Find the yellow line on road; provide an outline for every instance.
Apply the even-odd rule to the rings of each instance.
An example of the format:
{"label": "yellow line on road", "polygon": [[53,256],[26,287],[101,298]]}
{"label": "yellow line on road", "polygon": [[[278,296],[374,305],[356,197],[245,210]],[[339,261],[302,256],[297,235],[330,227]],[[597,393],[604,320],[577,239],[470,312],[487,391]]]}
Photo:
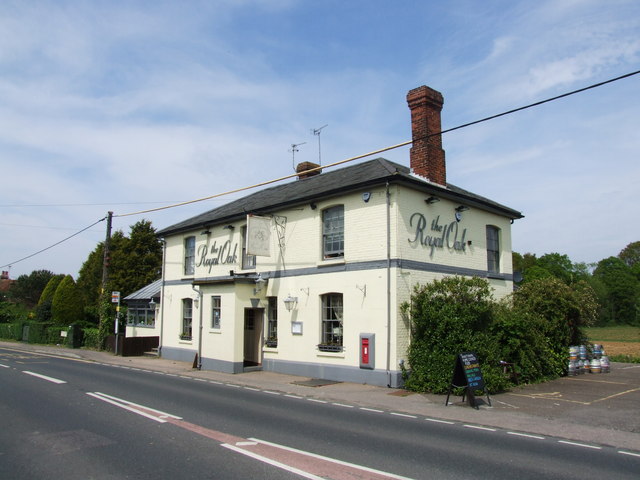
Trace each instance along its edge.
{"label": "yellow line on road", "polygon": [[590,403],[594,403],[606,400],[623,395],[637,391],[640,391],[640,388],[634,388],[636,389],[631,389],[626,391],[615,394],[595,400]]}

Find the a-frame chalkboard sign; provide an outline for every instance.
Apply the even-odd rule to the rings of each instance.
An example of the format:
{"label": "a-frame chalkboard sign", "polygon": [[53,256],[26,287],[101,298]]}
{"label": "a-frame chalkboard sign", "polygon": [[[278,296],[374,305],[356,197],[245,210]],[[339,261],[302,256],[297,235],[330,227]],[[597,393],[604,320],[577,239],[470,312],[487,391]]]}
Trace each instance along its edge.
{"label": "a-frame chalkboard sign", "polygon": [[457,355],[452,379],[449,388],[445,405],[449,405],[449,398],[453,388],[464,388],[462,400],[466,397],[470,406],[478,409],[475,398],[474,392],[481,389],[486,395],[489,406],[491,406],[491,402],[486,388],[477,356],[474,352],[465,352]]}

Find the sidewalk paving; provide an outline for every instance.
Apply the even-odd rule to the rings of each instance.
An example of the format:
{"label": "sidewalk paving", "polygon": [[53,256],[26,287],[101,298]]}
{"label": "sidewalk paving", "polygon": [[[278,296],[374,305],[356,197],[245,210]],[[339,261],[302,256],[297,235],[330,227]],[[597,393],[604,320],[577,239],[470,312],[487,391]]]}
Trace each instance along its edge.
{"label": "sidewalk paving", "polygon": [[640,452],[640,364],[613,363],[609,374],[585,374],[575,377],[565,377],[541,384],[519,386],[510,391],[490,396],[491,406],[487,404],[486,397],[476,397],[481,401],[477,410],[462,402],[460,397],[451,396],[450,405],[445,406],[446,395],[420,394],[407,391],[354,383],[309,382],[309,378],[264,371],[254,371],[241,374],[235,374],[193,369],[192,364],[154,357],[120,357],[107,352],[8,342],[0,342],[0,346],[40,354],[55,355],[87,361],[157,371],[261,389],[332,402],[466,424],[490,427],[559,438],[595,445],[604,445]]}

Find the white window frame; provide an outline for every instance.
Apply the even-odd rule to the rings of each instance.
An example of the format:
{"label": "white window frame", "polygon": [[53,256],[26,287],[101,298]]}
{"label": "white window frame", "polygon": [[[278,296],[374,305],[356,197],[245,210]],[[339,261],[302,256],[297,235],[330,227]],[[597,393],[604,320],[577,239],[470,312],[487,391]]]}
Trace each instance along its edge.
{"label": "white window frame", "polygon": [[343,339],[344,330],[343,319],[344,305],[342,293],[332,292],[321,295],[321,328],[319,350],[324,351],[342,352],[344,346]]}
{"label": "white window frame", "polygon": [[192,298],[182,298],[182,330],[180,334],[182,339],[190,340],[192,337],[193,329],[192,331],[193,321],[193,303],[194,303]]}
{"label": "white window frame", "polygon": [[211,321],[211,328],[218,330],[221,328],[221,296],[217,295],[213,295],[215,296],[211,296],[211,310],[212,314]]}
{"label": "white window frame", "polygon": [[322,250],[324,259],[340,258],[344,257],[344,236],[345,232],[344,223],[344,205],[337,205],[322,210]]}
{"label": "white window frame", "polygon": [[500,249],[500,229],[493,225],[486,225],[486,240],[487,262],[487,271],[490,273],[500,273],[500,258],[501,254]]}
{"label": "white window frame", "polygon": [[196,236],[189,236],[184,239],[184,275],[195,275],[195,259],[196,251],[195,247],[196,241]]}

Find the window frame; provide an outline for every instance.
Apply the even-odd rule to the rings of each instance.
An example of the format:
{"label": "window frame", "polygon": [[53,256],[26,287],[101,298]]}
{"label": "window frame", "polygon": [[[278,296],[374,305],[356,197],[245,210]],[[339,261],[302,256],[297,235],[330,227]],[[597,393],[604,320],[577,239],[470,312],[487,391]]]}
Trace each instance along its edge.
{"label": "window frame", "polygon": [[183,247],[184,245],[184,275],[195,275],[195,267],[196,245],[196,236],[189,236],[185,237]]}
{"label": "window frame", "polygon": [[180,334],[180,338],[184,340],[191,340],[193,332],[193,305],[194,303],[192,298],[182,298],[182,330]]}
{"label": "window frame", "polygon": [[329,259],[344,258],[344,254],[345,244],[344,240],[345,232],[345,212],[344,205],[336,205],[326,208],[322,212],[322,254],[324,259]]}
{"label": "window frame", "polygon": [[241,230],[242,238],[241,267],[242,270],[255,270],[256,266],[256,255],[247,255],[247,227],[248,226],[244,225]]}
{"label": "window frame", "polygon": [[278,345],[278,334],[277,330],[278,324],[278,316],[277,297],[267,297],[268,301],[267,314],[267,327],[266,331],[265,346],[272,348],[276,348]]}
{"label": "window frame", "polygon": [[211,328],[217,330],[221,330],[221,295],[211,295]]}
{"label": "window frame", "polygon": [[321,341],[318,347],[320,351],[327,352],[342,352],[344,347],[344,297],[342,293],[335,292],[332,292],[321,295],[321,318],[320,337]]}
{"label": "window frame", "polygon": [[487,262],[487,271],[492,274],[496,274],[500,273],[500,259],[501,255],[500,248],[500,228],[493,225],[486,225],[486,240]]}

